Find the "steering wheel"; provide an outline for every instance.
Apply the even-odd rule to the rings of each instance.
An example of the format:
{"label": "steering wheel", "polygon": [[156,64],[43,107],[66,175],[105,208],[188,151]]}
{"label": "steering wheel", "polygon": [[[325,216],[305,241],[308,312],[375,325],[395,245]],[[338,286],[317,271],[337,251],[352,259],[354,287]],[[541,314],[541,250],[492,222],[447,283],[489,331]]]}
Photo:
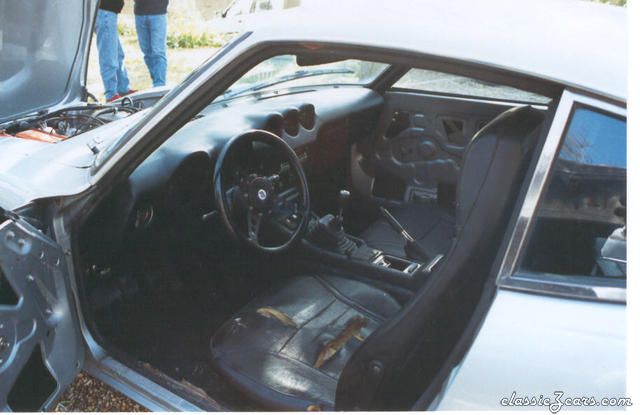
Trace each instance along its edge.
{"label": "steering wheel", "polygon": [[[233,237],[263,252],[276,253],[286,251],[297,243],[305,234],[310,212],[309,191],[305,173],[295,152],[284,140],[272,133],[262,130],[251,130],[235,137],[228,141],[218,156],[214,172],[214,182],[216,203],[223,223]],[[295,177],[295,185],[284,189],[286,180],[283,180],[277,172],[267,176],[265,171],[256,172],[255,166],[249,166],[245,169],[240,168],[240,161],[251,159],[249,153],[254,150],[254,143],[261,143],[276,149],[278,153]],[[260,242],[260,232],[266,221],[286,237],[286,242],[272,246],[268,246]]]}

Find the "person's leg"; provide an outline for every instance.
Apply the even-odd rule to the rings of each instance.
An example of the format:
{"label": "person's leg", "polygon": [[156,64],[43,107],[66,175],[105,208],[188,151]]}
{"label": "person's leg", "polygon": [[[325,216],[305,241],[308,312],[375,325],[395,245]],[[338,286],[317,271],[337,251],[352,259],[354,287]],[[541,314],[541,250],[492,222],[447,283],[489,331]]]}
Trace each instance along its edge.
{"label": "person's leg", "polygon": [[118,67],[117,28],[117,15],[109,11],[99,9],[95,25],[95,31],[101,77],[103,82],[105,98],[108,100],[117,94],[117,86],[118,81],[117,76]]}
{"label": "person's leg", "polygon": [[148,20],[148,16],[144,15],[135,15],[136,29],[137,33],[138,41],[140,48],[143,53],[145,63],[151,75],[152,67],[153,63],[151,57],[152,54],[150,40],[150,36]]}
{"label": "person's leg", "polygon": [[167,14],[160,14],[158,15],[152,15],[148,16],[149,20],[151,53],[152,67],[149,68],[153,82],[153,86],[164,86],[166,82],[167,65],[166,50],[167,20]]}
{"label": "person's leg", "polygon": [[119,37],[117,38],[118,48],[118,68],[117,72],[118,88],[118,93],[122,96],[128,93],[130,89],[129,86],[129,80],[126,68],[124,62],[125,55],[123,50],[121,44]]}

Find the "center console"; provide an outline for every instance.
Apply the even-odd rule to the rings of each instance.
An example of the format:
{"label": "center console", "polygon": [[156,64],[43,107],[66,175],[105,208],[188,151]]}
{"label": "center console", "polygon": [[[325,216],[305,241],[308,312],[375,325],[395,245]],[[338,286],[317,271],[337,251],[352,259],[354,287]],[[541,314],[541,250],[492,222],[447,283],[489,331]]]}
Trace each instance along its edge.
{"label": "center console", "polygon": [[400,271],[406,274],[411,275],[421,267],[420,263],[410,261],[404,258],[397,257],[380,252],[375,258],[372,262],[372,264],[386,268],[393,269]]}
{"label": "center console", "polygon": [[417,285],[417,276],[427,276],[442,259],[443,255],[430,258],[422,251],[421,247],[409,246],[417,243],[386,210],[382,212],[385,219],[395,221],[392,225],[395,229],[400,228],[399,232],[408,240],[404,250],[410,253],[416,252],[415,256],[422,259],[413,259],[396,256],[368,246],[364,241],[345,232],[342,225],[343,221],[343,212],[349,198],[349,192],[342,190],[339,196],[339,211],[337,217],[330,214],[320,218],[314,215],[309,224],[309,230],[305,239],[310,245],[311,249],[319,250],[323,256],[344,264],[351,264],[361,269],[369,269],[383,276],[385,280],[410,287]]}

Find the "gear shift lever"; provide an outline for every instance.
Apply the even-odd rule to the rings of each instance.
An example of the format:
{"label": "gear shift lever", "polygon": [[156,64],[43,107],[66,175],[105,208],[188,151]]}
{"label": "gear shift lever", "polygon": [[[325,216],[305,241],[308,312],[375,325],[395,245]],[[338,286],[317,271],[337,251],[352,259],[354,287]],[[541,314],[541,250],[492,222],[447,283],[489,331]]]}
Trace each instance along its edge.
{"label": "gear shift lever", "polygon": [[388,210],[381,206],[380,205],[379,209],[383,217],[391,226],[391,227],[403,237],[405,241],[405,253],[410,257],[429,262],[433,260],[433,259],[424,249],[402,226],[398,221]]}
{"label": "gear shift lever", "polygon": [[338,229],[342,231],[343,219],[343,214],[345,210],[348,206],[351,195],[348,190],[339,190],[338,201],[339,209],[337,218]]}

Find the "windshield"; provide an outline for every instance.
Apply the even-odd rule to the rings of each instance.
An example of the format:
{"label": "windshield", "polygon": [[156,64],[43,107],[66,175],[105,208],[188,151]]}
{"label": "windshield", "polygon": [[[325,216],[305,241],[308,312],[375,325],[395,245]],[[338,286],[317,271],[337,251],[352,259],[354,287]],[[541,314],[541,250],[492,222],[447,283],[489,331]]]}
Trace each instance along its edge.
{"label": "windshield", "polygon": [[247,72],[216,100],[225,99],[251,92],[301,86],[347,84],[354,84],[363,85],[369,83],[383,72],[390,65],[386,64],[352,59],[324,64],[299,66],[296,62],[296,57],[292,55],[279,55],[263,61]]}

